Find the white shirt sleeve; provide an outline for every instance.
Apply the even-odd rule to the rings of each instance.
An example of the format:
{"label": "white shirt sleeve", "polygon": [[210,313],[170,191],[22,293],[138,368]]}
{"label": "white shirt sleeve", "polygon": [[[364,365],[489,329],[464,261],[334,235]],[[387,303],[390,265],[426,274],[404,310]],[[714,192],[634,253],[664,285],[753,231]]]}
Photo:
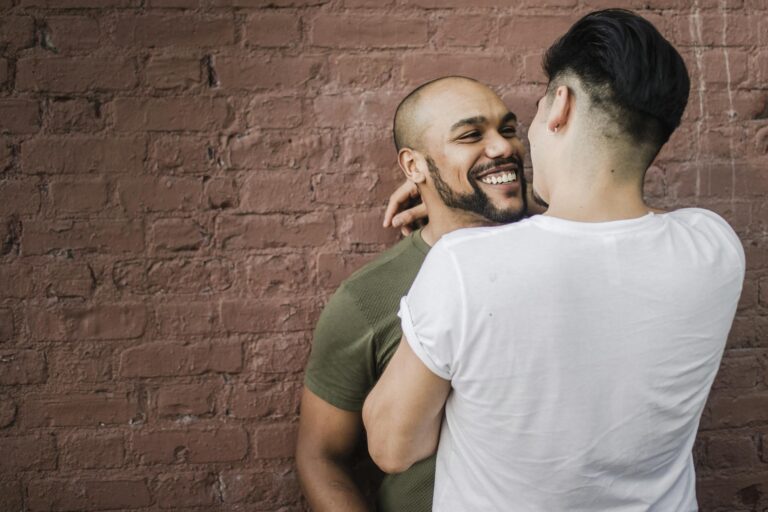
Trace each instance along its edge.
{"label": "white shirt sleeve", "polygon": [[464,291],[463,283],[452,255],[438,243],[430,251],[406,297],[402,297],[399,313],[403,332],[409,344],[416,355],[433,373],[446,380],[451,380],[456,367],[454,357],[462,343],[465,324]]}

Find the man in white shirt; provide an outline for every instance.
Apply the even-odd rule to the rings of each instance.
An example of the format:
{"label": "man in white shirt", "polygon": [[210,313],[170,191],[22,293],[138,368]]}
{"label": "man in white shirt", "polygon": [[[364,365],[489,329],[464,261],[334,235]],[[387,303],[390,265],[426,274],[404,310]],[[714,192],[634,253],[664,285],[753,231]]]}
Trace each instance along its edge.
{"label": "man in white shirt", "polygon": [[[438,449],[434,511],[697,511],[692,448],[703,406],[716,373],[741,290],[744,272],[744,252],[733,230],[717,214],[701,209],[684,209],[669,213],[653,212],[642,199],[643,174],[680,122],[687,100],[690,80],[680,55],[649,22],[624,10],[605,10],[586,15],[547,51],[544,66],[550,82],[529,130],[535,194],[550,205],[547,213],[509,226],[461,230],[443,237],[429,254],[400,310],[404,338],[383,376],[366,401],[363,412],[371,456],[384,471],[399,472]],[[423,151],[442,154],[437,139]]]}

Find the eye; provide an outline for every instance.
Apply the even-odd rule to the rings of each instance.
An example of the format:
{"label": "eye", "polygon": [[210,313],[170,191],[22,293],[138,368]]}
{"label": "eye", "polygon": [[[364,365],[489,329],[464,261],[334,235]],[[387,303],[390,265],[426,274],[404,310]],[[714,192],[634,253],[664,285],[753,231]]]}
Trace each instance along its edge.
{"label": "eye", "polygon": [[458,137],[458,140],[465,141],[474,141],[480,138],[481,137],[481,133],[477,130],[473,130],[463,134]]}
{"label": "eye", "polygon": [[517,130],[515,126],[506,126],[501,129],[501,134],[506,137],[516,137],[517,135]]}

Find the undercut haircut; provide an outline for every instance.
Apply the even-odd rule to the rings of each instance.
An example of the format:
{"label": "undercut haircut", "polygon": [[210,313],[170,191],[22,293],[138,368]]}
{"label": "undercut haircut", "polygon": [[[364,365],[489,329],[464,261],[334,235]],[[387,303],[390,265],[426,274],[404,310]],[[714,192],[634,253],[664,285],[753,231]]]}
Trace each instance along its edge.
{"label": "undercut haircut", "polygon": [[418,149],[419,143],[419,137],[422,130],[416,126],[416,115],[420,101],[424,93],[432,86],[446,80],[467,80],[472,82],[479,83],[475,79],[463,76],[455,75],[450,75],[431,80],[420,85],[412,91],[401,101],[396,109],[393,122],[393,128],[394,142],[397,152],[404,148]]}
{"label": "undercut haircut", "polygon": [[561,80],[572,74],[578,78],[590,98],[593,106],[603,110],[620,130],[629,135],[633,142],[653,147],[656,154],[679,125],[688,100],[690,85],[689,75],[682,57],[651,23],[630,11],[619,9],[607,9],[588,14],[573,25],[568,32],[548,49],[543,60],[543,67],[549,81],[548,89],[551,94]]}

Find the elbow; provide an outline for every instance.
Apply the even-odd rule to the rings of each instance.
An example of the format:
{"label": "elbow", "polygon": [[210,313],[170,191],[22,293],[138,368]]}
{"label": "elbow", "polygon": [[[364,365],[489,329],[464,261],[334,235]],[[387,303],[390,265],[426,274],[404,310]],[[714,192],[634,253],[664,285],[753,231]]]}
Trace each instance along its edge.
{"label": "elbow", "polygon": [[405,471],[411,467],[415,461],[408,457],[404,453],[400,453],[393,447],[387,447],[373,446],[369,445],[369,452],[372,460],[384,473],[391,474],[400,473]]}
{"label": "elbow", "polygon": [[377,414],[376,406],[371,399],[365,401],[362,413],[363,421],[366,431],[368,452],[373,462],[384,472],[388,474],[404,472],[410,465],[402,456],[395,440],[397,434],[392,429],[393,425],[389,422],[383,426],[381,415]]}

